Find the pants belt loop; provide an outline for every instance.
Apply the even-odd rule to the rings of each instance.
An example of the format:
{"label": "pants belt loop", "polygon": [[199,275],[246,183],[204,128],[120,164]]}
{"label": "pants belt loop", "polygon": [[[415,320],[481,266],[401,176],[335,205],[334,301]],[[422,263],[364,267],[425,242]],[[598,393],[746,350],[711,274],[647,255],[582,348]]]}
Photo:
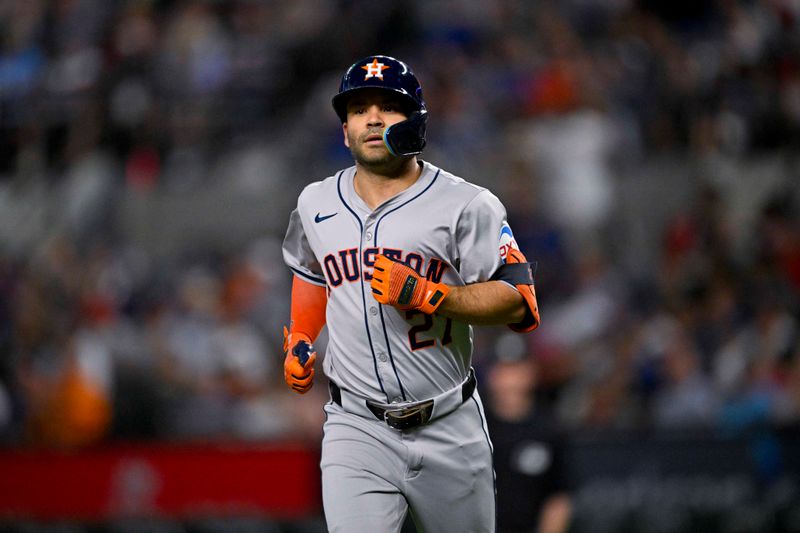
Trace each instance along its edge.
{"label": "pants belt loop", "polygon": [[329,380],[329,390],[331,398],[336,404],[342,407],[341,389],[331,380]]}

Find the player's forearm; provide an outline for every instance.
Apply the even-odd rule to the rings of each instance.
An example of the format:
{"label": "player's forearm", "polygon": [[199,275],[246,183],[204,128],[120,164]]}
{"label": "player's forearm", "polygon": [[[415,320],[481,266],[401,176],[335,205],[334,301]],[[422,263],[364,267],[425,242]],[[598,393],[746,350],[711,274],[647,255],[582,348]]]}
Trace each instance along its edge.
{"label": "player's forearm", "polygon": [[305,281],[298,276],[294,276],[293,280],[291,310],[291,321],[290,330],[294,333],[304,333],[312,343],[318,336],[325,324],[326,316],[327,293],[325,287],[314,285]]}
{"label": "player's forearm", "polygon": [[501,325],[517,323],[523,320],[525,313],[525,305],[522,297],[518,291],[501,281],[488,281],[459,287],[451,285],[449,294],[438,308],[437,313],[466,323],[477,325]]}

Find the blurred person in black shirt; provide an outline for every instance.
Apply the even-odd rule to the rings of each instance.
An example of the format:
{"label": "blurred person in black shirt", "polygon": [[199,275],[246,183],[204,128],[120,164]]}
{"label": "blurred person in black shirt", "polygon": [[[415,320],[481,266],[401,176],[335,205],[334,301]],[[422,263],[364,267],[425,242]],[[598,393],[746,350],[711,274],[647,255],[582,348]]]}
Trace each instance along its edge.
{"label": "blurred person in black shirt", "polygon": [[497,357],[488,370],[487,391],[487,420],[494,449],[494,467],[496,472],[498,533],[536,532],[541,533],[563,533],[568,530],[571,514],[570,489],[565,472],[563,439],[555,420],[536,400],[538,372],[536,360],[528,354],[523,343],[503,335],[498,341]]}

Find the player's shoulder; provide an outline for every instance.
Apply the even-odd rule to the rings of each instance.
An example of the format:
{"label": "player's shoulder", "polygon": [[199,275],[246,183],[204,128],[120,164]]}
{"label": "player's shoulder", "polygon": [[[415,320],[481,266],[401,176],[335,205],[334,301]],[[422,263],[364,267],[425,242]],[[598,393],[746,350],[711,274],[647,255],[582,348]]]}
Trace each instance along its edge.
{"label": "player's shoulder", "polygon": [[492,202],[499,201],[492,191],[485,187],[478,185],[452,173],[426,162],[431,168],[438,172],[437,178],[440,182],[440,187],[446,190],[446,194],[460,198],[466,204],[475,201],[485,201]]}
{"label": "player's shoulder", "polygon": [[326,198],[337,197],[338,193],[338,184],[340,176],[351,169],[344,169],[332,175],[320,180],[311,183],[305,186],[299,196],[298,203],[302,204],[310,201],[315,202],[322,198]]}

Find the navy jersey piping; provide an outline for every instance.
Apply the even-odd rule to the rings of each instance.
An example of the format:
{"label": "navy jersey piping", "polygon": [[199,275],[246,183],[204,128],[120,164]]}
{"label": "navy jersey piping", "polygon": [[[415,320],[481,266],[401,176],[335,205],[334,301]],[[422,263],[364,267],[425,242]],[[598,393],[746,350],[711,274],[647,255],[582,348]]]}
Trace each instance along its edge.
{"label": "navy jersey piping", "polygon": [[381,304],[379,305],[380,311],[381,323],[384,334],[386,342],[387,349],[391,364],[393,370],[400,390],[403,401],[407,401],[406,395],[395,364],[391,349],[391,344],[388,337],[388,333],[385,324],[383,309],[383,305]]}
{"label": "navy jersey piping", "polygon": [[377,220],[374,234],[373,245],[377,247],[377,240],[379,227],[380,223],[385,217],[410,203],[422,195],[430,189],[437,179],[441,170],[437,169],[436,173],[430,183],[421,191],[416,195],[405,202],[390,210],[385,213]]}
{"label": "navy jersey piping", "polygon": [[487,443],[492,461],[492,471],[494,494],[494,498],[495,510],[494,514],[495,522],[495,530],[497,527],[497,491],[496,472],[494,468],[494,451],[487,430],[487,422],[485,419],[480,405],[473,395],[471,399],[475,405],[481,421],[481,427]]}
{"label": "navy jersey piping", "polygon": [[312,276],[303,272],[298,269],[291,267],[289,267],[292,272],[297,275],[308,280],[309,281],[315,284],[320,285],[320,284],[324,286],[327,285],[325,278],[320,279]]}
{"label": "navy jersey piping", "polygon": [[[375,375],[378,381],[381,390],[386,398],[388,404],[389,399],[378,371],[377,361],[372,343],[367,314],[367,310],[366,299],[363,280],[360,283],[362,295],[362,306],[364,317],[364,323],[373,360],[374,369]],[[340,171],[337,180],[337,191],[340,199],[345,207],[354,217],[358,223],[360,228],[359,245],[359,257],[362,257],[363,224],[358,215],[346,202],[341,191],[341,179],[343,171]]]}
{"label": "navy jersey piping", "polygon": [[[373,246],[377,247],[378,232],[380,223],[387,215],[403,207],[419,197],[427,191],[435,183],[441,170],[437,169],[436,173],[430,183],[421,191],[416,195],[405,202],[383,214],[376,222],[373,240]],[[386,341],[387,349],[391,364],[400,389],[403,400],[407,401],[403,386],[396,368],[395,362],[391,348],[391,344],[389,341],[388,332],[386,328],[383,310],[383,304],[380,308],[381,323]]]}

